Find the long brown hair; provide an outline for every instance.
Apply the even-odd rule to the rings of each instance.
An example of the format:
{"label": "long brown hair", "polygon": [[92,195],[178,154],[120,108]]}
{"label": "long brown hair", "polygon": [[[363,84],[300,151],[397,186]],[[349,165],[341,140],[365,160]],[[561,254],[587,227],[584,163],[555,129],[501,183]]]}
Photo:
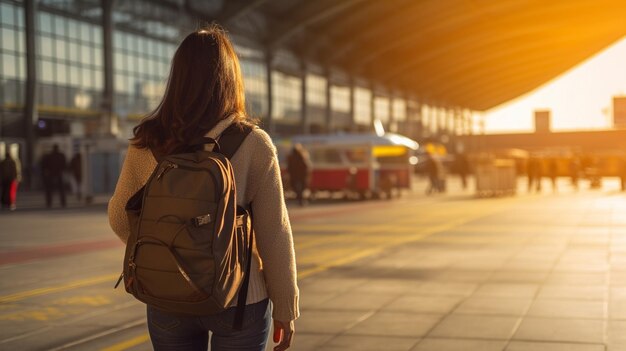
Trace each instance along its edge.
{"label": "long brown hair", "polygon": [[205,134],[221,120],[235,114],[235,122],[243,122],[246,118],[244,88],[239,62],[232,45],[223,29],[215,24],[187,35],[174,54],[165,93],[157,108],[146,116],[133,130],[134,136],[131,140],[132,144],[140,148],[149,148],[161,154],[168,154],[182,151],[190,139]]}

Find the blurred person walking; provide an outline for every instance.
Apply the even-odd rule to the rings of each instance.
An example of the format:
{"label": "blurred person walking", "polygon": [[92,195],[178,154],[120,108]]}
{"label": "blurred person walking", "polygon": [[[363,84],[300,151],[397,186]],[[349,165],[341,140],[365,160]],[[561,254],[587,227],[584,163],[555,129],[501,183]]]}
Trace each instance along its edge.
{"label": "blurred person walking", "polygon": [[579,159],[577,157],[573,157],[570,161],[569,166],[571,180],[572,185],[576,191],[580,188],[579,187],[580,167],[581,168]]}
{"label": "blurred person walking", "polygon": [[19,160],[13,159],[9,151],[7,149],[4,160],[0,161],[0,196],[2,207],[11,210],[16,210],[16,200],[18,184],[21,177],[21,172]]}
{"label": "blurred person walking", "polygon": [[[233,305],[222,312],[199,317],[162,310],[148,303],[147,310],[148,331],[155,351],[172,350],[182,351],[207,350],[209,342],[212,351],[233,350],[265,351],[271,321],[273,317],[275,350],[280,351],[289,349],[295,331],[294,322],[299,315],[298,293],[294,247],[290,223],[284,199],[279,164],[275,148],[268,134],[251,123],[246,116],[242,76],[238,60],[231,43],[222,29],[216,25],[187,35],[175,52],[165,93],[159,106],[135,128],[114,194],[110,201],[108,209],[110,225],[122,241],[126,242],[130,234],[130,225],[125,207],[130,198],[147,182],[157,165],[155,155],[169,155],[188,150],[190,141],[203,136],[219,140],[222,132],[231,127],[252,129],[230,160],[234,171],[237,204],[241,206],[249,204],[253,213],[254,247],[242,330],[233,328],[233,321],[237,308]],[[198,185],[189,184],[190,188]]]}
{"label": "blurred person walking", "polygon": [[42,157],[40,169],[41,168],[42,181],[44,188],[47,209],[52,207],[53,193],[58,192],[60,196],[61,207],[66,207],[66,197],[65,190],[64,175],[67,165],[66,158],[64,154],[60,152],[58,144],[54,144],[52,152],[46,154]]}
{"label": "blurred person walking", "polygon": [[535,157],[531,157],[528,162],[527,168],[528,182],[528,192],[532,192],[533,190],[537,192],[541,192],[542,165],[541,160]]}
{"label": "blurred person walking", "polygon": [[456,158],[456,162],[457,170],[461,179],[463,190],[467,189],[467,178],[469,174],[471,169],[468,157],[463,153],[459,153]]}
{"label": "blurred person walking", "polygon": [[558,166],[557,162],[555,158],[551,158],[549,159],[548,160],[548,174],[547,174],[551,181],[552,187],[553,192],[557,192],[557,182],[558,170]]}
{"label": "blurred person walking", "polygon": [[78,152],[74,154],[74,155],[70,161],[69,170],[73,180],[75,194],[79,202],[82,198],[82,158],[81,154]]}
{"label": "blurred person walking", "polygon": [[427,195],[431,195],[433,193],[442,193],[444,189],[443,186],[442,176],[443,172],[442,166],[438,160],[430,153],[426,153],[426,162],[425,169],[428,176],[430,182],[426,192]]}
{"label": "blurred person walking", "polygon": [[293,148],[287,159],[287,169],[291,186],[296,194],[296,197],[300,206],[304,206],[306,201],[304,197],[304,192],[308,189],[311,175],[311,165],[310,158],[308,153],[301,144],[296,143]]}
{"label": "blurred person walking", "polygon": [[621,157],[619,161],[619,171],[620,187],[622,191],[626,191],[626,157]]}

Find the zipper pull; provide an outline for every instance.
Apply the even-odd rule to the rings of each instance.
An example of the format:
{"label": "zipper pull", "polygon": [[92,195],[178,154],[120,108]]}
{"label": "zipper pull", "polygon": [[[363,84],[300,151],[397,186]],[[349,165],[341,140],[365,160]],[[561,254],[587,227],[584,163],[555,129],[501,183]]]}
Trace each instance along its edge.
{"label": "zipper pull", "polygon": [[178,165],[173,163],[169,163],[163,168],[157,176],[157,180],[159,180],[163,177],[165,173],[172,169],[177,168],[178,168]]}
{"label": "zipper pull", "polygon": [[114,287],[115,290],[119,285],[123,278],[124,274],[123,272],[122,272]]}

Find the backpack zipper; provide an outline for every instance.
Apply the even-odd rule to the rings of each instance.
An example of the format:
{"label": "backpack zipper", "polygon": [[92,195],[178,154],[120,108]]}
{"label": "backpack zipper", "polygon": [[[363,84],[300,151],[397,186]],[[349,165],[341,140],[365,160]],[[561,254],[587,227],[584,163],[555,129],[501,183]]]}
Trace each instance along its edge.
{"label": "backpack zipper", "polygon": [[159,173],[157,176],[157,180],[159,180],[163,177],[165,173],[172,169],[178,168],[178,164],[172,163],[168,163]]}

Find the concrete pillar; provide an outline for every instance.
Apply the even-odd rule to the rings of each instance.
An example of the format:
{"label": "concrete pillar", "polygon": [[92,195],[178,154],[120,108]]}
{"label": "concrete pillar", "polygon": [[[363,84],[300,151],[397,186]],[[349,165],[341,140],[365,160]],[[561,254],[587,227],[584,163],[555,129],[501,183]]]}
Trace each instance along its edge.
{"label": "concrete pillar", "polygon": [[26,28],[26,76],[25,97],[24,118],[23,116],[24,136],[26,141],[25,158],[22,168],[23,180],[23,186],[27,189],[32,189],[33,179],[32,170],[35,162],[34,158],[35,136],[34,126],[36,125],[38,119],[37,106],[37,70],[36,59],[37,55],[36,50],[36,24],[37,0],[24,0],[24,20]]}
{"label": "concrete pillar", "polygon": [[305,135],[310,133],[310,128],[308,119],[307,102],[307,66],[305,61],[301,61],[301,115],[302,131]]}
{"label": "concrete pillar", "polygon": [[395,132],[396,132],[395,128],[391,128],[395,125],[395,121],[393,113],[393,94],[390,90],[388,100],[388,127],[390,131]]}
{"label": "concrete pillar", "polygon": [[375,98],[376,97],[374,84],[371,84],[370,87],[371,91],[370,108],[370,127],[373,127],[373,124],[376,119]]}
{"label": "concrete pillar", "polygon": [[352,76],[349,79],[349,113],[351,122],[350,127],[351,130],[354,130],[356,126],[355,99],[355,91],[354,80]]}
{"label": "concrete pillar", "polygon": [[332,79],[332,75],[330,69],[326,69],[326,98],[325,121],[325,131],[330,132],[332,124]]}
{"label": "concrete pillar", "polygon": [[273,119],[273,79],[272,75],[273,69],[273,57],[272,53],[268,50],[265,54],[266,81],[267,91],[267,115],[266,117],[267,129],[270,134],[273,134],[275,131],[275,127]]}
{"label": "concrete pillar", "polygon": [[101,0],[102,11],[103,55],[104,68],[103,73],[104,88],[103,92],[102,107],[101,129],[104,135],[112,135],[117,133],[116,128],[117,122],[114,113],[114,89],[113,44],[113,32],[114,28],[113,17],[113,9],[115,0]]}

